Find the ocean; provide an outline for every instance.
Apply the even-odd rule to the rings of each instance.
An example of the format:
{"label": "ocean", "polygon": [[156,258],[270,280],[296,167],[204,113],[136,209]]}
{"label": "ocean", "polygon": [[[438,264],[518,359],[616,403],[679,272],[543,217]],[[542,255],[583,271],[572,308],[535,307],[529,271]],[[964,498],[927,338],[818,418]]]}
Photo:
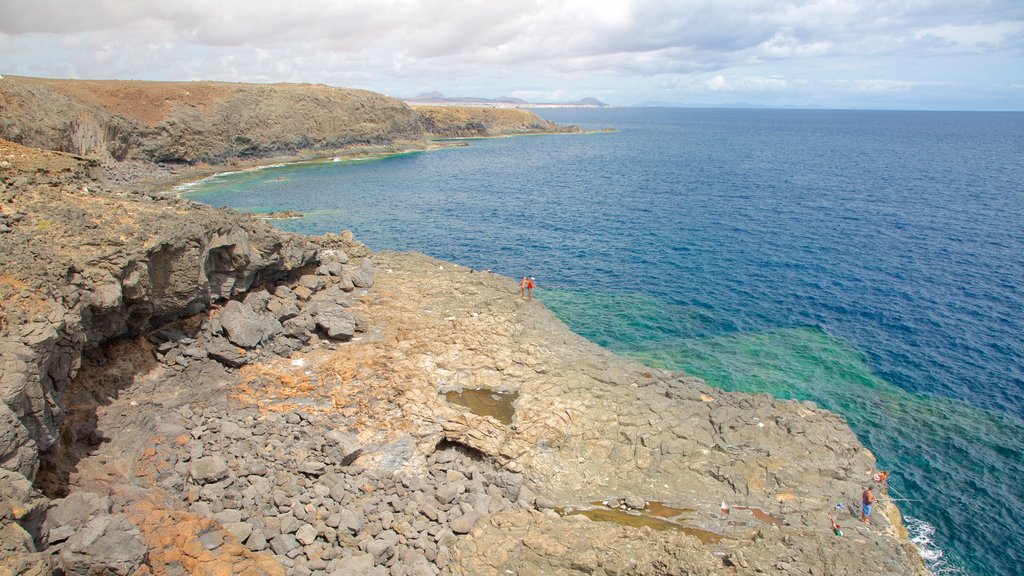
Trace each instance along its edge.
{"label": "ocean", "polygon": [[281,166],[210,178],[185,189],[184,196],[210,204],[257,212],[297,209],[305,218],[275,221],[280,228],[313,235],[350,229],[372,249],[415,250],[478,269],[538,278],[537,296],[576,332],[618,353],[658,367],[684,370],[720,388],[808,400],[841,414],[890,475],[890,485],[916,542],[935,574],[1020,575],[1024,555],[1024,113],[624,108],[540,110],[543,118],[588,129],[614,128],[613,132],[471,140],[459,147],[375,158]]}

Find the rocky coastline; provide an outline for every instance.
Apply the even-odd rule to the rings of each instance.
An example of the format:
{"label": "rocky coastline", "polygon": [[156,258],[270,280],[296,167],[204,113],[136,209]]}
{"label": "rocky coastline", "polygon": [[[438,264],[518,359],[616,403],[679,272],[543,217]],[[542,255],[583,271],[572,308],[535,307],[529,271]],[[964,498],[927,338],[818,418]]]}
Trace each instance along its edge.
{"label": "rocky coastline", "polygon": [[[572,333],[539,302],[522,300],[512,279],[411,253],[371,252],[348,232],[313,238],[283,233],[257,218],[153,193],[166,160],[63,153],[0,140],[0,248],[7,257],[0,278],[0,574],[315,574],[334,575],[523,574],[928,574],[904,532],[896,506],[884,496],[869,527],[852,515],[876,465],[840,417],[806,403],[718,391],[687,375],[656,370],[614,355]],[[836,515],[846,534],[834,536],[827,515]],[[24,125],[8,114],[0,126]]]}

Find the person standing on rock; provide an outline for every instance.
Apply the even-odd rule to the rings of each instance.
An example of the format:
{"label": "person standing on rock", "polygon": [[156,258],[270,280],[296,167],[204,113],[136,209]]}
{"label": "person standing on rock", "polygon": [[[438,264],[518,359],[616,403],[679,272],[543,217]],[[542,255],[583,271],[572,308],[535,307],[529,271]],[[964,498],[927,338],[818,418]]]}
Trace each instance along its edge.
{"label": "person standing on rock", "polygon": [[526,299],[526,291],[528,283],[528,278],[525,276],[523,276],[521,282],[520,281],[521,298]]}
{"label": "person standing on rock", "polygon": [[877,502],[877,498],[873,495],[872,487],[868,486],[862,494],[862,510],[861,519],[866,524],[870,524],[871,506],[873,503]]}
{"label": "person standing on rock", "polygon": [[535,287],[535,278],[531,276],[528,280],[526,285],[527,297],[528,300],[532,300],[532,291]]}

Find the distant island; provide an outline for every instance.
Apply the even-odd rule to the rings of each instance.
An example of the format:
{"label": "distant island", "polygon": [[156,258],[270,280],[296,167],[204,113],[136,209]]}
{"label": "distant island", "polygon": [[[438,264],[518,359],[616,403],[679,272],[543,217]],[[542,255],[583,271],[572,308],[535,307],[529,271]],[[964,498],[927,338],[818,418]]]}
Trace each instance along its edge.
{"label": "distant island", "polygon": [[464,106],[510,108],[599,108],[608,107],[609,105],[595,98],[590,97],[570,102],[532,102],[519,98],[503,96],[496,98],[466,97],[446,97],[442,93],[436,91],[423,93],[411,98],[401,98],[404,102],[410,105],[450,106]]}

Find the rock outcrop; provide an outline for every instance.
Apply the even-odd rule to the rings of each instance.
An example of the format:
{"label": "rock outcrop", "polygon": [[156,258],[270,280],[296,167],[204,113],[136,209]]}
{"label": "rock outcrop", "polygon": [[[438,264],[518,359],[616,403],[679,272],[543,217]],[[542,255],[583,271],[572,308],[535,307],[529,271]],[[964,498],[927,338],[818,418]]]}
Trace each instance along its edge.
{"label": "rock outcrop", "polygon": [[315,261],[317,248],[301,237],[282,234],[266,224],[187,201],[138,195],[127,196],[89,187],[89,162],[54,153],[41,153],[10,143],[0,143],[0,155],[8,165],[0,170],[0,193],[7,229],[0,237],[0,251],[6,256],[1,281],[4,326],[0,329],[0,376],[0,465],[34,479],[38,464],[38,452],[51,449],[57,442],[64,411],[60,396],[80,366],[82,352],[113,338],[136,336],[152,328],[203,311],[212,304],[244,295],[249,288],[271,282]]}
{"label": "rock outcrop", "polygon": [[564,127],[538,117],[530,111],[518,109],[478,107],[426,106],[415,106],[411,108],[423,118],[425,129],[432,135],[448,138],[467,137],[485,137],[529,133],[557,133],[576,129]]}

